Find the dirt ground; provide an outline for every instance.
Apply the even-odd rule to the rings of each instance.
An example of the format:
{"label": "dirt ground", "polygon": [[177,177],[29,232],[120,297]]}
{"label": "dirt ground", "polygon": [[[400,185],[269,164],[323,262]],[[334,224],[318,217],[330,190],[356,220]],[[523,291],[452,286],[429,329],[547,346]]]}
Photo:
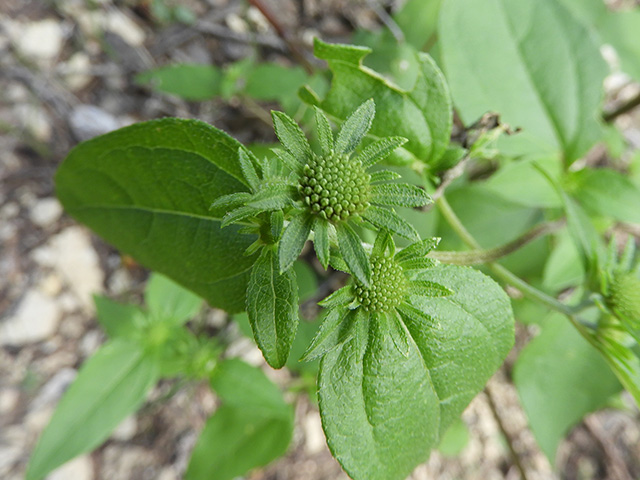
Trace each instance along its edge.
{"label": "dirt ground", "polygon": [[[139,121],[168,116],[197,118],[214,124],[242,141],[273,141],[273,130],[245,105],[230,101],[187,102],[150,92],[133,83],[134,74],[172,61],[224,65],[255,53],[262,59],[291,65],[290,45],[295,44],[306,56],[314,34],[330,41],[348,41],[355,28],[376,29],[381,23],[381,7],[392,8],[392,2],[333,0],[262,0],[276,12],[285,37],[256,9],[239,0],[190,0],[181,2],[198,19],[194,24],[158,23],[145,0],[0,0],[0,479],[21,480],[32,448],[66,387],[72,382],[79,367],[106,338],[97,325],[91,295],[98,292],[120,298],[141,293],[148,272],[122,258],[118,252],[64,214],[54,195],[53,175],[70,148],[82,140]],[[469,444],[454,458],[434,451],[428,463],[417,468],[411,479],[518,479],[597,479],[630,480],[640,478],[640,416],[636,409],[606,410],[590,416],[573,430],[561,446],[555,470],[536,445],[508,376],[515,351],[506,365],[467,409],[462,417],[469,430]],[[100,448],[68,463],[47,477],[51,480],[181,479],[197,435],[217,402],[205,385],[192,384],[180,389],[167,401],[160,401],[173,385],[162,381],[140,413],[126,420]],[[247,477],[252,480],[314,480],[347,478],[327,450],[316,408],[303,398],[296,404],[296,431],[287,456]],[[238,338],[234,351],[258,365],[262,356],[248,341]],[[231,328],[222,312],[211,311],[209,320],[219,328]],[[518,330],[518,350],[532,335],[523,327]],[[638,132],[638,119],[620,119]],[[284,382],[287,373],[269,373]]]}

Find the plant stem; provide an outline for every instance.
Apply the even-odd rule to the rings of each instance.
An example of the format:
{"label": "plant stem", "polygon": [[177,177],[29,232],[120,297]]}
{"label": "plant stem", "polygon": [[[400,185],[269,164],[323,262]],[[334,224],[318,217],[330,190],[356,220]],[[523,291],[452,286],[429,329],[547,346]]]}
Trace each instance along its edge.
{"label": "plant stem", "polygon": [[[504,282],[518,289],[526,296],[547,306],[552,309],[569,316],[572,321],[576,321],[573,309],[547,294],[530,285],[499,264],[495,263],[488,263],[488,266],[494,274]],[[453,229],[463,241],[470,247],[477,250],[481,250],[480,246],[473,236],[469,233],[453,210],[444,196],[441,196],[436,202],[440,212]]]}
{"label": "plant stem", "polygon": [[550,222],[538,225],[513,241],[499,247],[483,250],[474,249],[474,250],[460,252],[456,251],[439,251],[435,250],[429,253],[429,257],[436,259],[445,263],[460,265],[469,265],[484,264],[497,261],[497,260],[514,252],[541,236],[556,231],[566,223],[562,221]]}

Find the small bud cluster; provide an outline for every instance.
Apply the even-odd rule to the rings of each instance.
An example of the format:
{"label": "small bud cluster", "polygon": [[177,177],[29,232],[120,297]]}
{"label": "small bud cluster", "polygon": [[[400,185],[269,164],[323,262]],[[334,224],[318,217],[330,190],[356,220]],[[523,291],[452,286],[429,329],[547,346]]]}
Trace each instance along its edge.
{"label": "small bud cluster", "polygon": [[355,291],[358,301],[366,311],[385,312],[399,305],[405,296],[407,288],[407,284],[401,267],[393,259],[379,256],[371,258],[372,272],[370,287],[366,287],[356,281]]}
{"label": "small bud cluster", "polygon": [[630,273],[626,273],[615,277],[614,281],[611,287],[611,295],[609,300],[611,305],[621,313],[630,319],[640,323],[640,279]]}
{"label": "small bud cluster", "polygon": [[369,184],[371,177],[366,173],[361,161],[354,159],[350,159],[348,155],[334,154],[328,156],[314,156],[304,167],[298,188],[305,204],[309,206],[311,212],[333,222],[345,221],[355,215],[363,213],[369,206],[370,193]]}

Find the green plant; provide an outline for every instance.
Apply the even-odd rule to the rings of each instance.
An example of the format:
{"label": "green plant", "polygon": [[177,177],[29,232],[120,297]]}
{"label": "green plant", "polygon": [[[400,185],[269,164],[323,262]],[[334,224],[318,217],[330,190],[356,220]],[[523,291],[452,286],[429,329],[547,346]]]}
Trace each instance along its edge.
{"label": "green plant", "polygon": [[[459,415],[503,362],[513,343],[514,321],[512,303],[496,280],[519,290],[524,298],[512,301],[519,321],[539,324],[542,332],[520,355],[514,367],[514,381],[541,447],[552,461],[560,438],[585,414],[600,407],[624,387],[640,402],[640,376],[637,257],[632,241],[619,258],[613,239],[607,249],[602,238],[616,235],[618,222],[639,223],[640,185],[614,157],[610,169],[592,168],[583,158],[597,142],[618,135],[599,118],[603,79],[607,70],[599,52],[599,17],[611,18],[589,2],[542,0],[533,4],[500,0],[443,0],[439,15],[437,53],[447,79],[430,55],[416,51],[436,38],[422,35],[409,20],[420,1],[410,1],[396,17],[410,42],[375,55],[374,62],[385,75],[365,66],[370,48],[315,42],[315,56],[326,61],[332,75],[329,88],[319,93],[306,84],[298,93],[315,115],[315,136],[283,112],[271,112],[274,128],[281,145],[270,150],[243,145],[216,128],[195,120],[164,119],[137,124],[78,145],[67,157],[56,175],[57,192],[67,212],[149,268],[165,274],[215,307],[234,313],[246,311],[251,331],[268,364],[275,368],[318,360],[318,403],[329,448],[350,476],[357,479],[402,479],[446,436],[460,436]],[[298,319],[299,281],[296,266],[307,242],[312,240],[321,275],[347,272],[347,283],[321,300],[321,323],[312,328]],[[43,447],[33,455],[30,478],[36,478],[79,451],[48,453],[49,463],[42,460]],[[243,385],[215,383],[217,368],[198,370],[225,401],[233,402]],[[277,416],[280,428],[289,429],[291,420],[273,387],[266,387],[278,405],[266,413]],[[194,455],[215,448],[219,427],[206,428]],[[212,472],[193,459],[186,479],[206,478]],[[396,81],[398,58],[410,58],[411,77]],[[452,104],[467,128],[452,140]],[[157,352],[170,351],[162,328],[145,340],[157,338]],[[396,41],[388,32],[370,40],[383,47]],[[287,447],[283,447],[242,467],[260,466]],[[234,379],[259,374],[238,365]],[[496,110],[507,125],[483,116]],[[257,395],[252,408],[273,403]],[[593,372],[592,381],[580,381],[580,371]],[[491,36],[484,27],[500,19]],[[296,332],[308,344],[295,346]],[[170,372],[190,374],[185,365]],[[143,400],[139,394],[126,412]]]}

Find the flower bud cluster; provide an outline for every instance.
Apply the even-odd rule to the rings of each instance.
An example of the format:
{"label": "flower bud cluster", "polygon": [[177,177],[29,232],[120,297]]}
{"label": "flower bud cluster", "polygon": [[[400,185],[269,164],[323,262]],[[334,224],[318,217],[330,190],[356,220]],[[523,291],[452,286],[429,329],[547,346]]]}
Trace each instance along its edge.
{"label": "flower bud cluster", "polygon": [[310,208],[311,212],[334,223],[345,221],[355,215],[363,213],[369,206],[370,194],[369,184],[371,177],[366,172],[361,162],[346,155],[334,153],[328,156],[318,156],[314,154],[311,160],[304,166],[302,175],[299,182],[298,189],[306,205]]}
{"label": "flower bud cluster", "polygon": [[361,305],[366,311],[379,312],[386,312],[399,305],[402,301],[406,294],[407,288],[407,282],[404,276],[402,267],[391,258],[376,256],[370,259],[372,268],[372,273],[369,287],[365,287],[356,280],[355,292],[358,300]]}

